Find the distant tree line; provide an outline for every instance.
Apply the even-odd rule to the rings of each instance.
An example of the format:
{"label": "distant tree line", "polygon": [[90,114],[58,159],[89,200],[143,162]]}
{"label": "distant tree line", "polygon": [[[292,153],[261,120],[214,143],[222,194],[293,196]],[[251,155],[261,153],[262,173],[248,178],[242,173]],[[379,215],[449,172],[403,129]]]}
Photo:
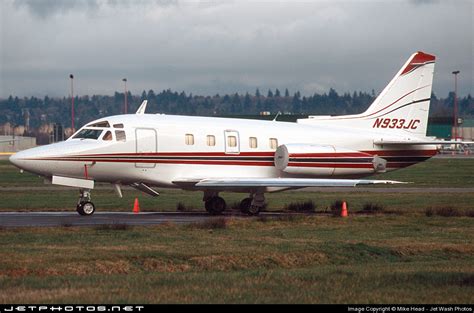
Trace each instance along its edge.
{"label": "distant tree line", "polygon": [[[358,92],[338,94],[332,87],[327,93],[304,96],[298,91],[292,94],[287,90],[269,90],[264,94],[257,88],[254,93],[200,96],[167,90],[156,93],[152,90],[143,91],[141,95],[133,95],[128,92],[128,112],[133,113],[144,99],[148,99],[147,113],[156,113],[209,116],[248,115],[257,115],[265,111],[274,114],[279,111],[285,114],[312,115],[338,115],[359,113],[364,111],[372,102],[375,98],[375,93]],[[24,125],[26,116],[29,118],[29,126],[34,128],[46,123],[57,123],[69,128],[71,112],[71,99],[66,97],[60,98],[51,98],[47,96],[43,98],[10,96],[0,100],[0,125],[9,122],[14,125]],[[80,126],[94,119],[110,115],[122,114],[124,106],[124,93],[115,92],[113,96],[96,95],[75,97],[75,109],[76,125]],[[430,117],[451,117],[453,112],[454,94],[450,93],[447,98],[438,98],[432,94]],[[474,99],[469,95],[458,100],[460,116],[469,117],[474,116]]]}

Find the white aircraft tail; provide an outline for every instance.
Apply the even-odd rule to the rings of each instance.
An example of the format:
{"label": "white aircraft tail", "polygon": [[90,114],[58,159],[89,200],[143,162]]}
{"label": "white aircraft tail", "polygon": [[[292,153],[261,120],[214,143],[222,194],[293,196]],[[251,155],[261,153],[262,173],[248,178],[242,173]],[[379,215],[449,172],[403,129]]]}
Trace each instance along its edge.
{"label": "white aircraft tail", "polygon": [[369,129],[390,133],[408,133],[412,135],[425,136],[427,128],[431,93],[435,60],[435,56],[421,52],[417,52],[412,55],[395,76],[364,113],[354,115],[336,116],[311,116],[307,119],[299,119],[298,123],[311,124]]}

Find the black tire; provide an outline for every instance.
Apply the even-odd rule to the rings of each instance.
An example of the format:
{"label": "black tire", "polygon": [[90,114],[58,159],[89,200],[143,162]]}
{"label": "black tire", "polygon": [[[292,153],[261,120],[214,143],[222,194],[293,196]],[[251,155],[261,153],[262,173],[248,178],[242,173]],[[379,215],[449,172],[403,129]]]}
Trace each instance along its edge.
{"label": "black tire", "polygon": [[77,205],[77,212],[82,216],[90,216],[94,214],[95,210],[95,206],[92,202],[88,201],[84,202],[81,202],[81,203]]}
{"label": "black tire", "polygon": [[211,214],[216,215],[221,214],[226,208],[226,203],[224,199],[216,196],[217,197],[213,197],[205,202],[205,207],[207,211]]}
{"label": "black tire", "polygon": [[240,203],[240,211],[245,214],[247,214],[249,213],[250,205],[251,207],[252,198],[244,198]]}
{"label": "black tire", "polygon": [[210,199],[206,201],[205,202],[205,208],[208,213],[212,213],[211,207],[211,203]]}

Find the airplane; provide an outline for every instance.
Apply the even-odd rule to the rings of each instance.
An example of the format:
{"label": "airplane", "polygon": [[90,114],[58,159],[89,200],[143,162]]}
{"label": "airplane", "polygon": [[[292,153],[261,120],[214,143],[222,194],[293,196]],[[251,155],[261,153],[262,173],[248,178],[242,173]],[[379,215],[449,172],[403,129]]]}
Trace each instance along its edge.
{"label": "airplane", "polygon": [[226,208],[226,201],[218,194],[224,190],[249,194],[240,202],[240,211],[250,215],[257,215],[265,204],[265,193],[310,187],[354,187],[359,185],[403,183],[398,181],[365,179],[361,178],[406,167],[426,160],[437,154],[437,145],[461,142],[439,141],[426,137],[435,60],[435,56],[419,51],[411,56],[364,113],[339,116],[310,116],[293,123],[287,122],[156,114],[145,114],[147,100],[143,101],[136,113],[100,118],[85,125],[65,141],[22,151],[11,156],[10,161],[19,168],[43,176],[54,184],[79,188],[80,194],[76,208],[79,215],[90,216],[97,210],[91,200],[91,192],[96,182],[112,183],[118,196],[122,196],[122,186],[130,186],[152,196],[160,195],[154,188],[176,188],[202,192],[205,209],[211,214],[221,214]]}

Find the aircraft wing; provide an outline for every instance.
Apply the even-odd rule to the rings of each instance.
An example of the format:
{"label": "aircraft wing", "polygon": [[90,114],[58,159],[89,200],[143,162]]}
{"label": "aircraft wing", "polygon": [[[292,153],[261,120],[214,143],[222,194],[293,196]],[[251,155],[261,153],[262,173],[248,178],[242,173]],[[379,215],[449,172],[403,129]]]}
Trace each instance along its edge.
{"label": "aircraft wing", "polygon": [[178,185],[190,189],[196,188],[201,189],[233,189],[237,188],[240,189],[263,188],[267,187],[272,188],[295,189],[309,187],[354,187],[360,185],[385,184],[400,184],[405,182],[403,182],[388,180],[369,180],[347,179],[323,179],[301,178],[216,178],[211,178],[198,180],[192,179],[187,179],[177,180],[173,182]]}

